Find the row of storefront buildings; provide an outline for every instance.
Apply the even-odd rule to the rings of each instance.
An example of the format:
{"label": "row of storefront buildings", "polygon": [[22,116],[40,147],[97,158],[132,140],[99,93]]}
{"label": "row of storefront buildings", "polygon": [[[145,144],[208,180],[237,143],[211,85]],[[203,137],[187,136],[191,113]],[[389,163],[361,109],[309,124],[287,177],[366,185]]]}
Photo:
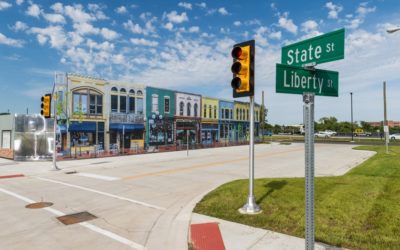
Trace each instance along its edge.
{"label": "row of storefront buildings", "polygon": [[[250,108],[247,102],[223,100],[192,93],[178,91],[125,82],[109,81],[102,79],[74,74],[57,74],[55,82],[55,93],[57,97],[57,117],[59,118],[58,135],[59,144],[62,151],[73,151],[77,148],[87,150],[92,150],[94,146],[105,150],[114,149],[140,149],[165,145],[201,144],[205,145],[216,143],[238,143],[247,141],[249,137],[249,128]],[[261,119],[261,106],[255,104],[255,135],[259,136],[259,126]]]}

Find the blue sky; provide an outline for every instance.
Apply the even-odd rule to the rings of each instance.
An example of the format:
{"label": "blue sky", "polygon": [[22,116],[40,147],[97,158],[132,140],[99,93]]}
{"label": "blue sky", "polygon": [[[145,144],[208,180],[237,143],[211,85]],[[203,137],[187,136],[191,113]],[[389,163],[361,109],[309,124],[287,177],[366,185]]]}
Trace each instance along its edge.
{"label": "blue sky", "polygon": [[122,80],[202,94],[208,96],[232,99],[230,64],[230,52],[233,44],[251,39],[256,40],[256,101],[261,103],[261,91],[265,91],[265,102],[269,112],[269,122],[276,124],[296,124],[302,122],[302,96],[275,93],[275,64],[280,62],[281,47],[288,44],[345,27],[346,31],[345,60],[318,65],[317,68],[339,71],[339,97],[316,97],[316,120],[325,116],[334,116],[341,120],[350,120],[350,92],[353,92],[354,119],[372,121],[383,120],[382,81],[386,80],[388,85],[388,119],[400,121],[400,33],[386,34],[386,29],[400,26],[400,0],[346,1],[159,1],[106,1],[102,2],[80,1],[8,1],[0,0],[0,87],[0,112],[8,111],[24,113],[28,107],[30,112],[39,112],[40,96],[51,90],[54,72],[70,72],[99,77],[111,80]]}

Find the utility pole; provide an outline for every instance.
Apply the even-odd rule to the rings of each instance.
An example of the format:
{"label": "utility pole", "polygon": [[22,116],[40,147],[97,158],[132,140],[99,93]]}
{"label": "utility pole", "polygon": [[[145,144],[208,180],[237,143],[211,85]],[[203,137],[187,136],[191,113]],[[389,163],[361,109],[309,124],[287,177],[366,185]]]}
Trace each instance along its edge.
{"label": "utility pole", "polygon": [[264,91],[262,91],[262,102],[261,111],[262,113],[260,115],[261,120],[262,118],[261,123],[261,128],[262,138],[262,142],[264,142],[264,135],[265,119],[265,114],[264,97]]}
{"label": "utility pole", "polygon": [[351,140],[353,143],[354,139],[354,130],[353,125],[354,127],[353,120],[353,97],[352,99],[353,94],[354,93],[350,92],[351,98],[351,134],[352,140]]}
{"label": "utility pole", "polygon": [[385,140],[386,154],[389,154],[388,149],[389,131],[387,119],[387,115],[386,98],[386,81],[384,81],[383,84],[383,88],[384,106],[384,128]]}

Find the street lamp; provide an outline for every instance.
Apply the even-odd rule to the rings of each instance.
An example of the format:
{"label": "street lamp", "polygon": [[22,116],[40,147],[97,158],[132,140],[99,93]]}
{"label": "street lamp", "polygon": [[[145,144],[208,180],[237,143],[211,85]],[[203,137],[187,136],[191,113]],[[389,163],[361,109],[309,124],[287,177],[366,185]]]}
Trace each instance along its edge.
{"label": "street lamp", "polygon": [[387,29],[386,32],[388,33],[392,33],[396,32],[400,30],[400,26],[399,28],[395,28]]}
{"label": "street lamp", "polygon": [[354,141],[354,137],[353,122],[353,100],[352,96],[353,94],[354,93],[350,92],[351,98],[351,131],[352,141]]}

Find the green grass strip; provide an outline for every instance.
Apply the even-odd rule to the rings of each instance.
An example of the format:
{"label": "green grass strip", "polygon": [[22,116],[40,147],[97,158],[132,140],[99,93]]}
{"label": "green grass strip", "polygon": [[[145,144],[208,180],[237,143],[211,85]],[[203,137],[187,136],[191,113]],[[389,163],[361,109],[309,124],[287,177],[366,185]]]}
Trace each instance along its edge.
{"label": "green grass strip", "polygon": [[[390,149],[390,154],[385,154],[385,147],[379,146],[361,146],[356,149],[377,151],[376,155],[372,157],[343,176],[335,177],[321,177],[315,178],[315,215],[316,229],[315,236],[317,241],[340,247],[356,249],[400,249],[400,147],[394,147]],[[237,211],[246,201],[248,193],[248,180],[238,180],[223,185],[208,194],[195,207],[194,212],[203,214],[251,226],[270,230],[304,238],[304,178],[268,178],[255,180],[254,192],[258,203],[264,211],[258,215],[242,215]]]}

